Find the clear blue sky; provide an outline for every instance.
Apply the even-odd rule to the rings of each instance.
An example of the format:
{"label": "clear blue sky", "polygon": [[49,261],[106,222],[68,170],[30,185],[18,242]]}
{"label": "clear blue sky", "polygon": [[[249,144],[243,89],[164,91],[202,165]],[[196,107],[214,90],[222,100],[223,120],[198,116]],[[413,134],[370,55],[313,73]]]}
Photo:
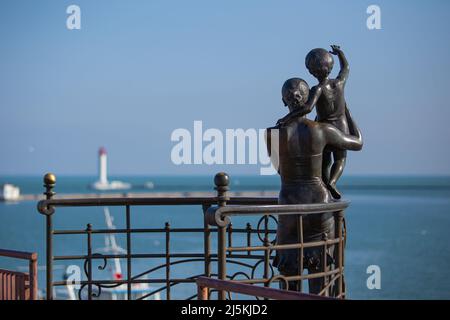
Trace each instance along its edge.
{"label": "clear blue sky", "polygon": [[[205,128],[266,128],[287,112],[281,103],[280,88],[285,79],[295,76],[303,77],[311,86],[316,83],[304,67],[304,57],[310,49],[339,43],[349,58],[351,72],[346,91],[348,105],[364,134],[365,146],[362,152],[349,154],[346,174],[450,174],[449,148],[450,132],[450,86],[449,1],[265,1],[261,0],[175,1],[108,1],[104,0],[38,1],[2,0],[0,7],[0,174],[41,174],[49,170],[59,174],[96,174],[96,150],[103,145],[109,150],[110,174],[212,174],[220,169],[235,173],[258,174],[259,166],[174,166],[169,157],[174,144],[169,137],[175,128],[192,128],[194,120],[202,120]],[[81,7],[82,29],[70,31],[66,28],[66,7],[74,3]],[[381,6],[382,30],[368,30],[366,9],[371,3]]]}

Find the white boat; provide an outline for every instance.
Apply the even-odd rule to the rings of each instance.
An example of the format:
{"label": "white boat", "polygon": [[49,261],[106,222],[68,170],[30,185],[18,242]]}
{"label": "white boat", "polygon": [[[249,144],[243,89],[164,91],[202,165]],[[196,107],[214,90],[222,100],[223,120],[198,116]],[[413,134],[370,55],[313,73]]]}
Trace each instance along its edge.
{"label": "white boat", "polygon": [[102,191],[115,190],[123,190],[130,189],[131,187],[132,186],[128,183],[123,182],[119,181],[109,181],[105,182],[97,181],[91,185],[92,188],[96,190]]}
{"label": "white boat", "polygon": [[155,184],[153,182],[149,181],[145,183],[144,186],[145,188],[149,189],[153,189],[155,188]]}

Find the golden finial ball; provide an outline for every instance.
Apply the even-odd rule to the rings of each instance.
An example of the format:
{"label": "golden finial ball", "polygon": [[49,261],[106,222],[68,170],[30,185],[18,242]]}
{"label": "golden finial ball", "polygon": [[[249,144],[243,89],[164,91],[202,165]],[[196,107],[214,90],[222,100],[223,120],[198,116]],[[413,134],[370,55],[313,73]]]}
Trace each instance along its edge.
{"label": "golden finial ball", "polygon": [[56,182],[56,177],[55,175],[51,173],[47,173],[47,175],[46,173],[43,180],[44,182],[44,184],[48,185],[55,184]]}

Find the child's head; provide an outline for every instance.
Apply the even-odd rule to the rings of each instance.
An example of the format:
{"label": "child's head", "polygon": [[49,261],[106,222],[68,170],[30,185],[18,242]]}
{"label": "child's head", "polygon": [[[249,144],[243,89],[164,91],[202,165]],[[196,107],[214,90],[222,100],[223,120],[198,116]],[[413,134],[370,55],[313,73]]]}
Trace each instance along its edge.
{"label": "child's head", "polygon": [[305,59],[305,64],[310,73],[317,79],[323,79],[327,77],[330,73],[332,69],[334,64],[334,60],[331,54],[326,50],[321,48],[317,48],[310,51],[307,55]]}
{"label": "child's head", "polygon": [[302,79],[298,78],[292,78],[285,81],[282,88],[282,97],[283,103],[291,109],[295,109],[300,107],[304,105],[307,101],[309,96],[309,87],[306,81]]}

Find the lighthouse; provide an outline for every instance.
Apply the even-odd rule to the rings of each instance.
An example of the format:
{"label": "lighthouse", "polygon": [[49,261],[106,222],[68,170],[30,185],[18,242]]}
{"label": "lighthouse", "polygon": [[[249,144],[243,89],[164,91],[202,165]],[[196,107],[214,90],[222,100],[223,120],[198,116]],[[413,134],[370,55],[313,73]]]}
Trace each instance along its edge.
{"label": "lighthouse", "polygon": [[131,184],[120,181],[108,181],[107,172],[107,152],[105,148],[101,147],[98,152],[98,181],[94,182],[91,186],[93,189],[100,190],[114,190],[127,189],[131,188]]}
{"label": "lighthouse", "polygon": [[102,146],[99,150],[99,159],[98,157],[99,165],[99,178],[98,182],[103,183],[101,184],[106,184],[108,183],[107,178],[107,153],[105,148],[103,147]]}

